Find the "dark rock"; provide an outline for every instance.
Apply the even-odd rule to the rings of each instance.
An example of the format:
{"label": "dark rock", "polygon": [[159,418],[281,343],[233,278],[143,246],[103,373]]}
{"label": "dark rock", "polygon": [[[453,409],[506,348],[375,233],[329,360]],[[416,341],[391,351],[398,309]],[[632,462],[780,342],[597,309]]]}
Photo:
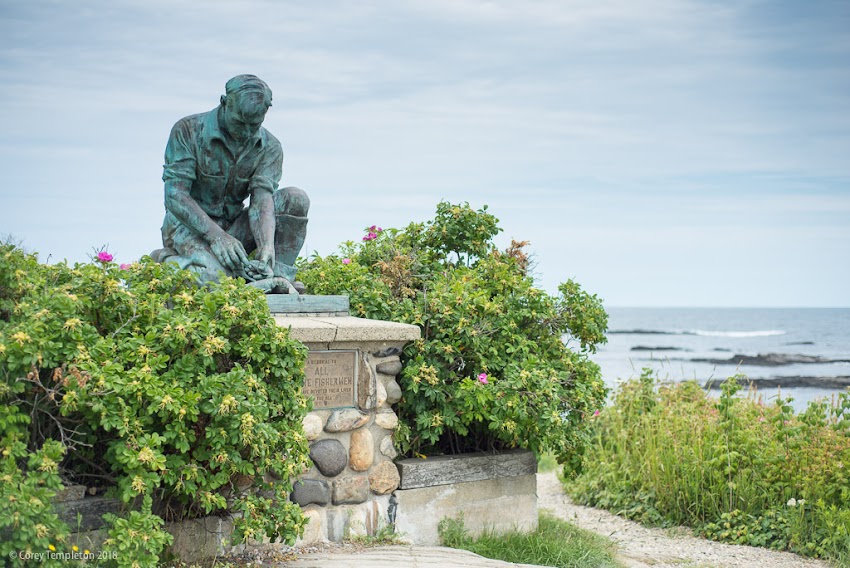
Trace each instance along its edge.
{"label": "dark rock", "polygon": [[101,515],[108,513],[119,514],[121,509],[121,501],[117,499],[98,497],[90,497],[79,500],[56,503],[53,508],[59,518],[67,524],[76,532],[90,531],[99,529],[105,525]]}
{"label": "dark rock", "polygon": [[625,330],[610,330],[606,333],[610,335],[615,334],[624,334],[647,335],[677,335],[677,333],[666,331],[657,330],[637,329]]}
{"label": "dark rock", "polygon": [[656,347],[639,345],[631,348],[631,351],[685,351],[685,349],[677,347],[667,346],[660,346]]}
{"label": "dark rock", "polygon": [[327,505],[330,500],[331,492],[328,483],[320,480],[311,480],[307,479],[298,481],[294,484],[290,499],[298,505],[303,507],[310,504]]}
{"label": "dark rock", "polygon": [[380,351],[371,353],[376,357],[380,358],[398,355],[400,355],[402,351],[399,347],[390,347]]}
{"label": "dark rock", "polygon": [[[757,387],[760,389],[806,387],[810,387],[828,389],[843,389],[850,386],[850,377],[846,376],[830,377],[783,376],[785,377],[758,378],[748,378],[742,383]],[[706,388],[717,389],[721,388],[722,382],[709,381],[705,385]]]}
{"label": "dark rock", "polygon": [[310,457],[323,476],[332,477],[340,474],[346,467],[348,460],[348,453],[342,443],[337,440],[328,439],[326,440],[321,440],[311,445],[310,450]]}
{"label": "dark rock", "polygon": [[62,490],[56,492],[52,500],[56,503],[61,502],[75,501],[83,499],[87,491],[87,487],[83,485],[66,484]]}
{"label": "dark rock", "polygon": [[741,354],[736,354],[729,359],[694,358],[690,361],[704,363],[755,366],[780,366],[798,364],[810,364],[841,363],[850,362],[848,359],[831,359],[818,356],[814,356],[799,354],[765,353],[754,356],[750,356]]}
{"label": "dark rock", "polygon": [[380,373],[388,375],[395,376],[399,374],[402,369],[402,363],[398,360],[393,360],[380,363],[376,366],[376,370]]}

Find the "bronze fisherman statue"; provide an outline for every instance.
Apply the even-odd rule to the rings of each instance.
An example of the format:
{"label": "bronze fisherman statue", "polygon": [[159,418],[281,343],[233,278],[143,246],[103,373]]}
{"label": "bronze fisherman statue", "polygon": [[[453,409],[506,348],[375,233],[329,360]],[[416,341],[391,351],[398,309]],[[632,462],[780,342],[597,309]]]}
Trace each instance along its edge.
{"label": "bronze fisherman statue", "polygon": [[301,286],[295,283],[295,261],[305,240],[309,199],[304,191],[294,187],[278,188],[282,173],[282,151],[280,142],[261,125],[272,102],[272,92],[266,83],[252,75],[239,75],[228,81],[218,107],[208,112],[189,116],[178,121],[171,130],[165,153],[164,174],[166,215],[162,227],[163,247],[150,255],[156,260],[173,262],[196,273],[202,282],[215,281],[220,273],[244,278],[248,282],[266,291],[297,293]]}

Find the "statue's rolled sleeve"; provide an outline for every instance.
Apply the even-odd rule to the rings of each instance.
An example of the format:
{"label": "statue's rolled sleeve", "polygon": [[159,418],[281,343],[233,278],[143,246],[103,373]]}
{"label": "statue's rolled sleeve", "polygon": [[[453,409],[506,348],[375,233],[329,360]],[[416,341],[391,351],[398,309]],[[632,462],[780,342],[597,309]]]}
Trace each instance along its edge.
{"label": "statue's rolled sleeve", "polygon": [[197,159],[193,150],[192,137],[189,125],[185,120],[181,120],[172,128],[165,151],[165,160],[163,176],[163,182],[178,179],[192,181],[196,180]]}
{"label": "statue's rolled sleeve", "polygon": [[273,193],[277,188],[280,182],[282,175],[282,167],[283,153],[279,142],[272,138],[268,142],[260,160],[250,180],[249,187],[249,194],[252,196],[259,192],[264,192]]}

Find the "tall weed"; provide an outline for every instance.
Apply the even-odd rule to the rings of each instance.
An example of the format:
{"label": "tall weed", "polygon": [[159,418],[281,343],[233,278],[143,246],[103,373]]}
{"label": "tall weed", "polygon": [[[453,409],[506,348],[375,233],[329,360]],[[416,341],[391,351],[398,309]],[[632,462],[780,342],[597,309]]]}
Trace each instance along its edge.
{"label": "tall weed", "polygon": [[850,559],[850,391],[837,395],[832,401],[812,402],[804,413],[795,416],[789,400],[779,394],[771,404],[765,404],[751,391],[744,397],[739,394],[746,377],[738,375],[724,381],[719,399],[710,398],[696,382],[660,386],[649,369],[639,377],[623,384],[615,395],[614,404],[596,417],[582,475],[566,482],[567,491],[580,503],[605,508],[650,525],[692,525],[702,535],[718,540],[792,551],[809,556],[832,558],[845,565]]}

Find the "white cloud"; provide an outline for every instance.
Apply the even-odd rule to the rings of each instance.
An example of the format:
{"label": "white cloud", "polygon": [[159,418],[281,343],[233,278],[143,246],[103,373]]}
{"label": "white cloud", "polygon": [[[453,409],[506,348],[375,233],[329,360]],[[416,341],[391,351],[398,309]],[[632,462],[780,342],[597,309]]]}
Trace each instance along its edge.
{"label": "white cloud", "polygon": [[[284,183],[302,186],[315,197],[308,244],[325,253],[372,221],[389,227],[428,217],[439,198],[490,204],[510,235],[532,239],[545,279],[570,266],[617,303],[663,303],[671,291],[622,280],[619,266],[661,282],[703,266],[685,253],[624,258],[621,252],[640,242],[659,247],[669,240],[718,251],[717,262],[736,251],[740,243],[713,234],[727,227],[802,234],[813,263],[849,240],[846,233],[850,179],[850,92],[846,75],[850,46],[835,26],[842,9],[823,4],[807,19],[784,13],[792,5],[752,2],[725,4],[693,0],[496,2],[451,0],[355,3],[135,1],[87,2],[78,6],[35,0],[0,13],[0,163],[7,180],[0,190],[0,224],[44,249],[71,256],[110,239],[125,255],[147,252],[157,237],[162,214],[161,159],[169,127],[180,116],[213,108],[229,76],[252,71],[267,80],[276,94],[266,125],[284,142]],[[824,303],[850,303],[841,268],[790,275],[781,268],[762,267],[795,281],[794,290],[816,282]],[[719,303],[707,286],[692,286],[693,303]],[[23,212],[37,207],[46,223],[22,222]],[[767,244],[772,259],[782,257],[782,246]],[[670,232],[684,226],[694,227],[686,238]],[[735,290],[722,288],[734,302]]]}

